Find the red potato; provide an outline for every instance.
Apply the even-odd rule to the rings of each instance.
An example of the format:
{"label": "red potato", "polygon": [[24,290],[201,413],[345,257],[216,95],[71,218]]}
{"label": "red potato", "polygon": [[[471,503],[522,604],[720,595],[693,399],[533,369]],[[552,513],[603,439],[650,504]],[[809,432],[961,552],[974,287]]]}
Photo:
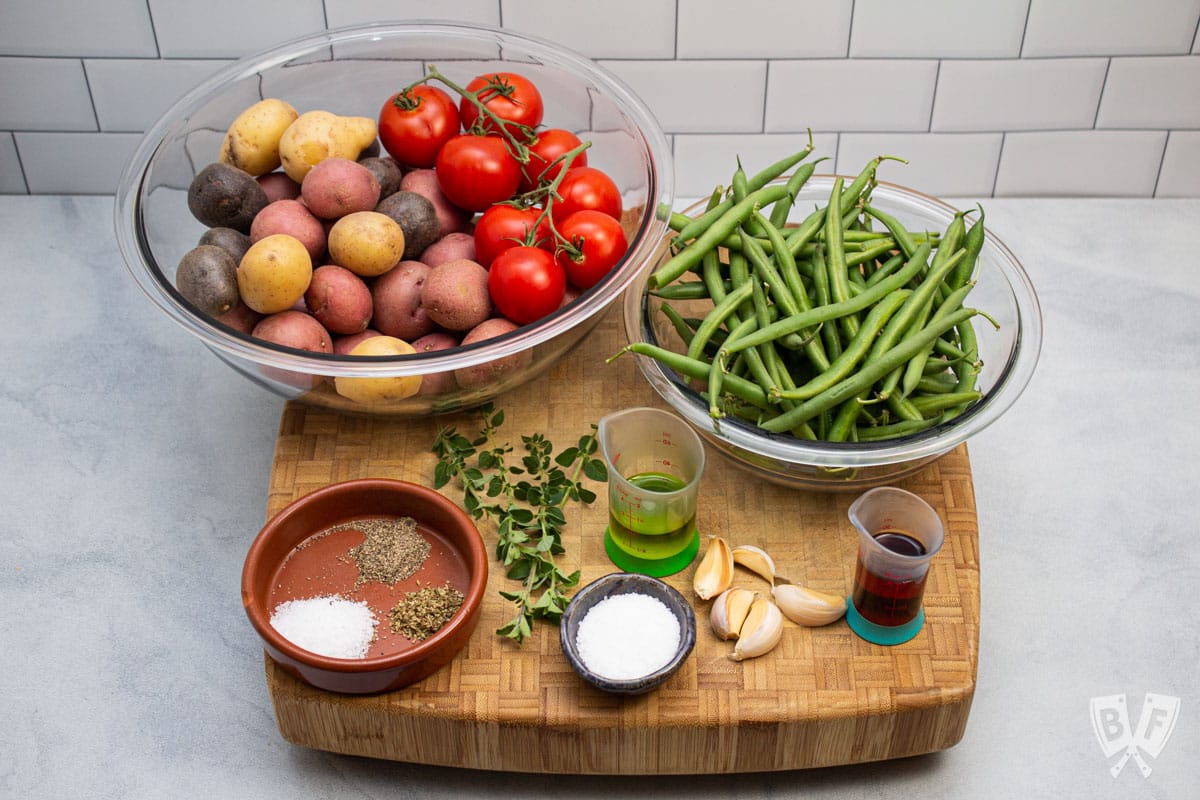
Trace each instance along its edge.
{"label": "red potato", "polygon": [[322,160],[311,168],[301,183],[301,194],[311,213],[323,219],[339,219],[354,212],[374,210],[380,198],[380,184],[370,169],[355,161],[335,157]]}
{"label": "red potato", "polygon": [[374,314],[372,321],[373,326],[382,333],[410,342],[431,332],[436,326],[421,301],[422,288],[432,268],[420,261],[401,261],[397,266],[377,279],[371,289]]}
{"label": "red potato", "polygon": [[369,328],[359,333],[349,335],[335,336],[333,340],[333,353],[340,355],[347,355],[363,340],[376,336],[382,335],[380,332],[372,328]]}
{"label": "red potato", "polygon": [[297,199],[301,192],[301,187],[284,172],[272,172],[258,177],[257,180],[271,202],[282,199]]}
{"label": "red potato", "polygon": [[420,260],[430,266],[435,267],[443,263],[461,259],[476,260],[476,248],[473,234],[462,232],[456,232],[444,235],[428,247],[421,253]]}
{"label": "red potato", "polygon": [[235,306],[220,316],[216,317],[217,321],[247,335],[251,335],[255,326],[263,319],[263,315],[251,309],[240,298]]}
{"label": "red potato", "polygon": [[314,270],[311,282],[304,298],[307,309],[331,334],[352,334],[359,333],[366,329],[373,315],[372,291],[362,279],[349,270],[337,265],[325,265]]}
{"label": "red potato", "polygon": [[458,259],[443,263],[431,268],[421,288],[421,303],[431,320],[442,327],[452,331],[468,331],[492,316],[492,306],[488,290],[488,272],[483,266],[469,259]]}
{"label": "red potato", "polygon": [[445,196],[441,189],[435,170],[431,169],[416,169],[404,174],[400,186],[401,190],[411,191],[426,197],[434,206],[440,225],[441,236],[466,230],[472,214],[452,204]]}
{"label": "red potato", "polygon": [[[528,350],[497,359],[481,364],[455,370],[454,375],[461,388],[473,388],[489,386],[500,381],[513,372],[525,369],[531,363],[532,353]],[[472,329],[463,338],[461,344],[467,345],[504,335],[518,329],[516,324],[504,318],[491,318]]]}
{"label": "red potato", "polygon": [[[417,354],[437,352],[453,348],[459,346],[459,338],[452,334],[440,330],[421,337],[411,343]],[[452,392],[457,384],[452,370],[438,373],[424,374],[419,394],[424,395],[437,395]]]}
{"label": "red potato", "polygon": [[258,213],[251,224],[250,233],[250,242],[257,242],[269,236],[277,234],[286,234],[300,241],[308,252],[311,259],[316,262],[325,254],[327,240],[327,235],[321,220],[317,219],[304,204],[297,200],[289,199],[281,199],[271,203]]}
{"label": "red potato", "polygon": [[332,342],[329,334],[317,319],[304,312],[291,309],[266,316],[254,328],[252,332],[253,337],[284,346],[323,353],[332,353]]}

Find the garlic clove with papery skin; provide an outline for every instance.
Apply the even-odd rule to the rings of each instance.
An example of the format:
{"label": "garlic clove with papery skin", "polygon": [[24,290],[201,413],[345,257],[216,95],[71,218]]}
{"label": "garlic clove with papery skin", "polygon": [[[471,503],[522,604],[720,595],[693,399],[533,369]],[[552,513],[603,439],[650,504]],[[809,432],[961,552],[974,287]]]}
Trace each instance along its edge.
{"label": "garlic clove with papery skin", "polygon": [[763,549],[753,545],[740,545],[732,548],[732,555],[734,562],[754,572],[762,577],[769,583],[773,585],[776,580],[776,566],[773,558]]}
{"label": "garlic clove with papery skin", "polygon": [[746,589],[735,587],[724,590],[716,599],[710,611],[710,624],[714,632],[723,640],[736,639],[745,621],[756,594]]}
{"label": "garlic clove with papery skin", "polygon": [[827,625],[838,620],[845,614],[847,605],[844,598],[810,589],[796,584],[783,584],[773,587],[772,596],[785,616],[796,624],[812,627]]}
{"label": "garlic clove with papery skin", "polygon": [[717,596],[731,586],[734,569],[734,563],[731,551],[726,541],[718,536],[710,536],[707,549],[693,577],[693,587],[695,594],[703,600],[707,600]]}
{"label": "garlic clove with papery skin", "polygon": [[782,612],[770,598],[757,595],[742,626],[740,634],[733,651],[728,657],[735,661],[741,661],[763,655],[773,649],[780,641],[783,629]]}

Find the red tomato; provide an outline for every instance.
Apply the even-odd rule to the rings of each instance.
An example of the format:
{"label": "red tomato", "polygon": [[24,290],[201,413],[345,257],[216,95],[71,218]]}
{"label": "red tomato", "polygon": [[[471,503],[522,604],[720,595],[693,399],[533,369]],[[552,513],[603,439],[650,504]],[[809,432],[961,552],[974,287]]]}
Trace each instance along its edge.
{"label": "red tomato", "polygon": [[460,208],[473,212],[480,211],[512,197],[518,188],[521,172],[519,163],[513,158],[504,139],[498,136],[480,136],[469,134],[461,134],[450,139],[439,151],[436,162],[436,172],[440,188],[449,201]]}
{"label": "red tomato", "polygon": [[567,217],[558,228],[560,234],[571,243],[570,248],[560,246],[557,256],[557,263],[563,268],[570,283],[581,289],[587,289],[597,284],[623,257],[627,249],[627,243],[623,228],[617,220],[605,213],[593,210],[581,210]]}
{"label": "red tomato", "polygon": [[445,92],[436,87],[422,84],[394,95],[385,102],[379,114],[378,133],[380,142],[389,155],[404,165],[425,168],[432,167],[442,146],[460,131],[460,115],[454,100]]}
{"label": "red tomato", "polygon": [[[549,242],[552,238],[548,217],[538,221],[542,213],[541,209],[531,208],[519,208],[503,202],[492,206],[485,211],[476,224],[474,232],[476,261],[487,268],[502,251],[524,244],[536,245],[540,242]],[[534,241],[529,241],[529,234],[537,225]]]}
{"label": "red tomato", "polygon": [[564,271],[556,262],[554,256],[545,250],[535,247],[519,246],[503,251],[492,263],[488,273],[488,288],[493,304],[507,318],[520,325],[529,324],[555,311],[561,306],[566,290],[566,279]]}
{"label": "red tomato", "polygon": [[[533,129],[542,122],[544,110],[543,101],[539,91],[532,82],[520,74],[509,72],[497,72],[475,77],[465,88],[470,92],[476,93],[477,99],[500,119]],[[464,130],[469,130],[481,114],[477,106],[463,97],[458,104]],[[496,125],[487,115],[483,115],[482,123],[485,131],[496,132]],[[506,126],[513,134],[520,135],[515,126]]]}
{"label": "red tomato", "polygon": [[[536,187],[540,179],[553,180],[563,168],[561,164],[549,167],[550,163],[564,154],[580,146],[582,142],[575,134],[564,129],[547,129],[538,133],[535,140],[529,147],[529,160],[525,167],[520,190],[526,192]],[[573,157],[571,167],[587,166],[587,154],[586,150]]]}
{"label": "red tomato", "polygon": [[555,198],[552,208],[552,218],[556,225],[575,212],[582,210],[597,210],[619,220],[622,212],[622,202],[620,193],[615,183],[607,174],[593,167],[583,166],[569,169],[563,177],[558,189],[559,198]]}

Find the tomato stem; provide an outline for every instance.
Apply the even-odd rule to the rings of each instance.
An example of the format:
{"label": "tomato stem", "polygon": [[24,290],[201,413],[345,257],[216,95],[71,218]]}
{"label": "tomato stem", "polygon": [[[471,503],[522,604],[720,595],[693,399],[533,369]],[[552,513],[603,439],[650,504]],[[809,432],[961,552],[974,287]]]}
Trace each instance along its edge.
{"label": "tomato stem", "polygon": [[[529,148],[527,143],[535,137],[534,130],[527,126],[500,118],[477,95],[452,81],[431,64],[427,69],[427,74],[421,81],[432,79],[440,82],[476,107],[481,115],[470,133],[482,134],[486,130],[481,121],[484,116],[491,120],[497,132],[504,138],[514,159],[523,166],[529,162]],[[526,141],[522,141],[513,134],[512,129],[520,130]],[[481,91],[490,91],[492,87],[491,83]]]}

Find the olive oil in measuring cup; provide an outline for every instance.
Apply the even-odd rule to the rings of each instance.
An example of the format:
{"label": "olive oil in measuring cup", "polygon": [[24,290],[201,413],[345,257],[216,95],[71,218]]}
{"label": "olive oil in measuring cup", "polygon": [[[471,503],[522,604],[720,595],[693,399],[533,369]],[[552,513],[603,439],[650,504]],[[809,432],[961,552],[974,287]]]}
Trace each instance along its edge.
{"label": "olive oil in measuring cup", "polygon": [[705,460],[703,446],[695,432],[674,414],[650,408],[635,408],[609,415],[600,421],[598,438],[609,472],[609,522],[605,535],[605,547],[611,561],[622,570],[660,577],[673,574],[687,567],[699,551],[699,541],[696,516],[699,483]]}

